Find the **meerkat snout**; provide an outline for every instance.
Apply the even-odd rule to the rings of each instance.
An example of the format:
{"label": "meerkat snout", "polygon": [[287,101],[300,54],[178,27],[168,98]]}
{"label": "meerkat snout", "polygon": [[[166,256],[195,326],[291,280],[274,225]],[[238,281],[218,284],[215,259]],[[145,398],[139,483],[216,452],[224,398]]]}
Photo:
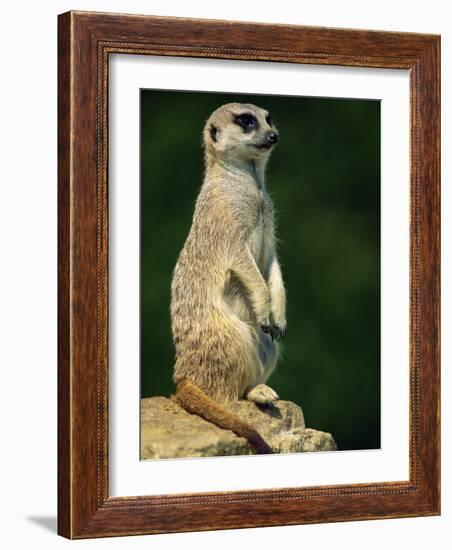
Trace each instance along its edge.
{"label": "meerkat snout", "polygon": [[278,134],[275,132],[272,131],[267,134],[267,142],[270,144],[275,144],[278,140]]}
{"label": "meerkat snout", "polygon": [[265,139],[263,142],[255,146],[259,149],[270,149],[278,140],[278,135],[275,131],[271,131],[266,134]]}

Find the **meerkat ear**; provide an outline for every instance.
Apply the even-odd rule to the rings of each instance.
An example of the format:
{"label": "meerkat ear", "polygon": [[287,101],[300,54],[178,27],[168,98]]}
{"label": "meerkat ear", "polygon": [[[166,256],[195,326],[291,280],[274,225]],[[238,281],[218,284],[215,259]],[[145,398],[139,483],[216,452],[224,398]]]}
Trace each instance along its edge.
{"label": "meerkat ear", "polygon": [[211,124],[210,130],[210,134],[212,141],[216,143],[217,141],[217,137],[218,129],[216,126],[212,125]]}

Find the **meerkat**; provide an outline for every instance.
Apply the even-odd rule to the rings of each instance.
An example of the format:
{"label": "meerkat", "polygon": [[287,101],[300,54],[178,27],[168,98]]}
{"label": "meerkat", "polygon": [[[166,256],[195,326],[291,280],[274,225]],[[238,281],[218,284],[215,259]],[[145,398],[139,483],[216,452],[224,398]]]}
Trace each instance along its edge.
{"label": "meerkat", "polygon": [[253,428],[221,407],[221,403],[234,400],[247,399],[262,405],[269,405],[279,398],[277,393],[265,383],[276,366],[280,340],[286,333],[286,297],[281,270],[276,253],[273,205],[265,184],[265,168],[271,152],[278,139],[278,133],[267,110],[251,104],[228,103],[215,110],[208,119],[203,130],[205,157],[205,177],[196,202],[191,228],[175,267],[171,284],[171,325],[176,354],[173,378],[177,389],[173,398],[186,410],[246,438],[257,453],[272,453],[271,448]]}

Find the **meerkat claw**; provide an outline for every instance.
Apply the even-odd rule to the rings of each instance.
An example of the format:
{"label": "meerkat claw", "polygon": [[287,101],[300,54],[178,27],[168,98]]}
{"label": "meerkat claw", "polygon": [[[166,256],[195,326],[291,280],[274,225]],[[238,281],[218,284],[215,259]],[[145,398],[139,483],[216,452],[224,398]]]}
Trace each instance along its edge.
{"label": "meerkat claw", "polygon": [[266,334],[270,334],[273,341],[273,329],[271,325],[266,323],[260,325],[262,331]]}
{"label": "meerkat claw", "polygon": [[280,324],[276,324],[274,325],[275,339],[279,341],[286,337],[287,329],[287,325],[286,323],[282,323]]}

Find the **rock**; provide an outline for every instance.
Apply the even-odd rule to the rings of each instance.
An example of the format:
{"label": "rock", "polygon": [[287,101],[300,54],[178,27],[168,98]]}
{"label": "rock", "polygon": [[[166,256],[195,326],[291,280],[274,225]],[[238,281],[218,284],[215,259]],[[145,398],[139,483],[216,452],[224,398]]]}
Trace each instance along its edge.
{"label": "rock", "polygon": [[[154,397],[141,399],[141,459],[225,456],[254,454],[245,439],[237,436],[231,431],[222,429],[199,417],[188,413],[171,400],[163,397]],[[249,423],[259,432],[276,453],[292,453],[336,450],[336,445],[331,434],[307,428],[306,429],[302,409],[294,403],[286,401],[278,401],[273,407],[262,407],[244,400],[225,404],[225,408]]]}

